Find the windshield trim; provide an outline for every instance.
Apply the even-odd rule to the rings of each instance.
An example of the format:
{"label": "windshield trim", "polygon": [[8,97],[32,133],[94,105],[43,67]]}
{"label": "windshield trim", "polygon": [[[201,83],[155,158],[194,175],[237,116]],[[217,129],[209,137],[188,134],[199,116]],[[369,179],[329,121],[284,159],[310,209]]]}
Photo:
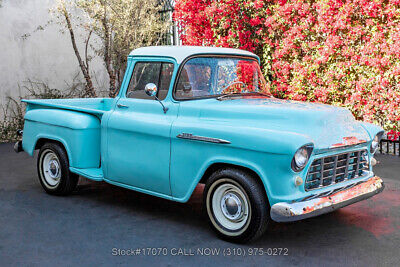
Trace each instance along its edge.
{"label": "windshield trim", "polygon": [[254,60],[255,61],[259,64],[259,62],[257,58],[249,56],[243,55],[220,54],[219,54],[196,54],[198,55],[193,55],[186,58],[180,65],[174,80],[172,95],[173,100],[178,101],[186,101],[193,100],[208,99],[215,98],[219,96],[221,96],[221,94],[202,96],[186,98],[180,98],[176,97],[176,92],[177,84],[181,74],[181,72],[186,62],[194,58],[209,57],[231,58],[238,58]]}

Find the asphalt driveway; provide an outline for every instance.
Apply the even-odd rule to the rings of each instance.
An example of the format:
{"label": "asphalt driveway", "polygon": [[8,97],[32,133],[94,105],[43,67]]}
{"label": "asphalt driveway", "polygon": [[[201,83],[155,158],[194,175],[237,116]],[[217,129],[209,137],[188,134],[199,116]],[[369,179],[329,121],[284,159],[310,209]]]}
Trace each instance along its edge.
{"label": "asphalt driveway", "polygon": [[375,169],[375,173],[383,178],[386,184],[384,192],[372,198],[323,216],[289,224],[271,224],[266,235],[258,241],[244,246],[231,244],[220,240],[215,237],[202,213],[202,188],[198,187],[189,203],[181,204],[145,195],[103,183],[92,182],[82,178],[75,193],[67,197],[56,197],[45,194],[38,181],[36,171],[36,160],[24,153],[14,154],[11,144],[0,144],[0,265],[92,265],[100,265],[121,264],[155,266],[206,265],[317,265],[373,265],[398,266],[400,259],[400,157],[380,155],[376,156],[380,163]]}

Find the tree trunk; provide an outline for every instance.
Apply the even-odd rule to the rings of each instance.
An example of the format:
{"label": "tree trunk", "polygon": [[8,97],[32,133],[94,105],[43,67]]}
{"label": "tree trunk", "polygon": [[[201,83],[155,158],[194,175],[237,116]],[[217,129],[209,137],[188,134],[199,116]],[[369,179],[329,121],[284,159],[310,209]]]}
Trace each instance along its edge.
{"label": "tree trunk", "polygon": [[92,97],[96,97],[96,93],[93,86],[89,71],[89,64],[88,62],[84,63],[80,55],[79,51],[77,47],[74,33],[70,19],[69,14],[66,8],[64,6],[63,12],[67,25],[70,35],[73,48],[81,70],[86,82],[85,91],[87,96]]}
{"label": "tree trunk", "polygon": [[104,2],[103,3],[104,13],[103,15],[102,22],[104,30],[104,60],[107,72],[108,72],[109,78],[109,97],[115,97],[117,93],[116,84],[116,77],[115,72],[112,66],[111,57],[111,46],[110,48],[111,41],[111,37],[108,23],[107,14],[107,1],[106,1]]}

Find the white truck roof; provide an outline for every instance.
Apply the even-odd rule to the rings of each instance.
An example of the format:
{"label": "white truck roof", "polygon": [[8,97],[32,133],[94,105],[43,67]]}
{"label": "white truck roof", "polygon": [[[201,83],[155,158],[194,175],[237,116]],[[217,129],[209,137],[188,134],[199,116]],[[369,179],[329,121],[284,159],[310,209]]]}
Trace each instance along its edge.
{"label": "white truck roof", "polygon": [[258,56],[253,53],[244,50],[238,49],[217,47],[195,46],[151,46],[147,47],[143,47],[136,49],[131,52],[129,56],[141,56],[166,57],[170,57],[174,58],[177,62],[179,64],[188,57],[195,55],[208,54],[227,55],[248,56],[253,57],[259,60]]}

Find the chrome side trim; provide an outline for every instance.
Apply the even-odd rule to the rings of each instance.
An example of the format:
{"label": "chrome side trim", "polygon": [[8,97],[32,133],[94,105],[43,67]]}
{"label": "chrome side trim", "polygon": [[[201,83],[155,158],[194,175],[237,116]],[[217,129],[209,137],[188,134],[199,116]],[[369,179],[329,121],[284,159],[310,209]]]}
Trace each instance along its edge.
{"label": "chrome side trim", "polygon": [[296,221],[324,214],[369,198],[383,191],[385,186],[381,178],[374,176],[366,180],[362,181],[342,190],[337,190],[330,194],[325,194],[321,196],[301,201],[289,203],[290,202],[280,202],[275,204],[271,207],[270,214],[272,219],[277,222],[287,222]]}
{"label": "chrome side trim", "polygon": [[232,142],[223,139],[213,138],[209,137],[199,136],[187,133],[182,133],[177,135],[177,138],[192,140],[207,142],[213,143],[224,144],[229,144]]}

